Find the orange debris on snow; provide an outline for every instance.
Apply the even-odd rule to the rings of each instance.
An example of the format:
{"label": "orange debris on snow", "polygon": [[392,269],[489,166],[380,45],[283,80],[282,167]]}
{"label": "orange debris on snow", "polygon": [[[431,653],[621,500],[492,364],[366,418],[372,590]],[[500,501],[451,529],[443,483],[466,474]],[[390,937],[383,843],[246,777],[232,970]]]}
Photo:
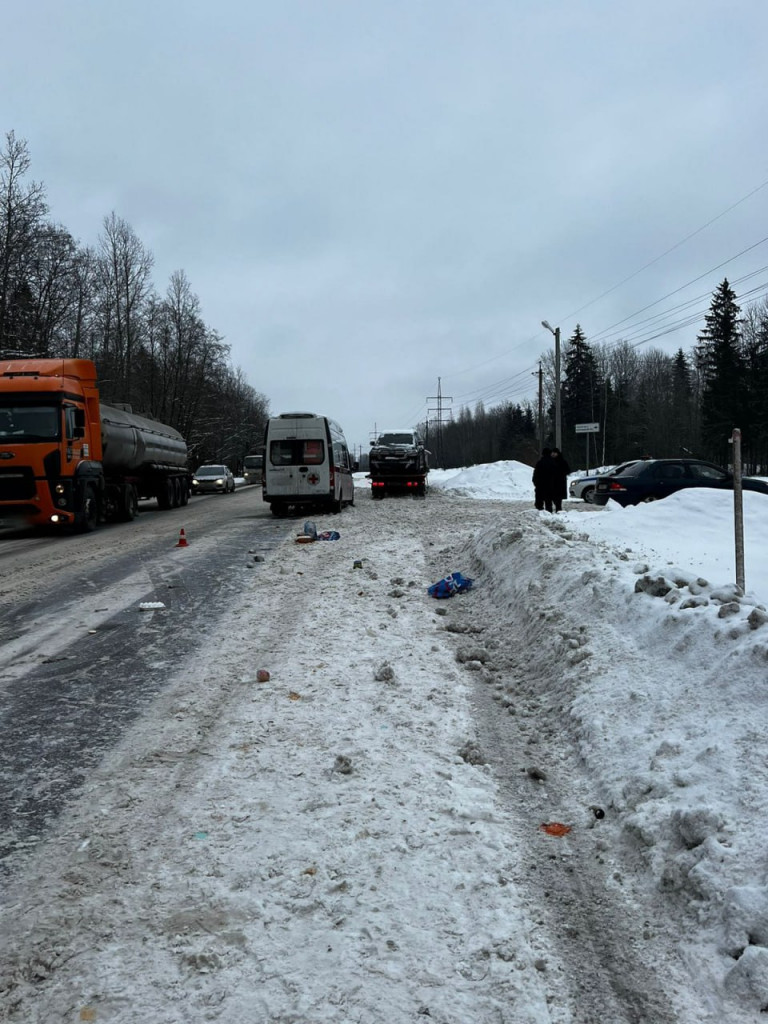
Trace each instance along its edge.
{"label": "orange debris on snow", "polygon": [[549,823],[543,823],[539,826],[543,831],[550,835],[561,837],[571,832],[571,826],[556,822],[551,822]]}

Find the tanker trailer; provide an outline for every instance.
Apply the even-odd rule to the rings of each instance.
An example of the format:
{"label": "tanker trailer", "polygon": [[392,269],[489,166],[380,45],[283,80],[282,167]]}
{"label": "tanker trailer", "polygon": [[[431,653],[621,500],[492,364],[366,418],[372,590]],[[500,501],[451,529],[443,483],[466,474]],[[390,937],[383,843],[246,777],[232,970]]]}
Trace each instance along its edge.
{"label": "tanker trailer", "polygon": [[90,360],[21,359],[0,363],[0,519],[20,518],[32,525],[56,524],[90,532],[103,520],[133,520],[138,510],[138,498],[156,497],[159,507],[165,509],[187,504],[189,493],[186,442],[175,429],[132,412],[129,407],[103,404],[99,400],[95,365]]}
{"label": "tanker trailer", "polygon": [[160,508],[165,509],[187,504],[190,492],[186,443],[179,433],[170,427],[132,412],[129,407],[100,403],[102,450],[102,463],[105,479],[105,511],[108,518],[121,518],[121,501],[125,512],[125,502],[122,495],[127,482],[135,489],[137,498],[156,498]]}

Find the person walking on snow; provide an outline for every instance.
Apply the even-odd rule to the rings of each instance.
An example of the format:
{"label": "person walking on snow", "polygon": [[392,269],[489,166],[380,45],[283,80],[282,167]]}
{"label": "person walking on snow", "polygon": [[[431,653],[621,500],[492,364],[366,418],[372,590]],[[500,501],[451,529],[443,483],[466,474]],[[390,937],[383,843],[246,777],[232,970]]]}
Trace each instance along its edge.
{"label": "person walking on snow", "polygon": [[537,510],[543,510],[552,511],[552,468],[551,449],[546,447],[542,449],[541,456],[534,466],[532,477],[532,482],[534,486],[535,506]]}
{"label": "person walking on snow", "polygon": [[550,494],[555,512],[561,512],[563,499],[567,497],[567,487],[570,470],[569,464],[563,457],[559,448],[555,447],[551,451],[550,459],[551,463],[550,473],[551,489]]}

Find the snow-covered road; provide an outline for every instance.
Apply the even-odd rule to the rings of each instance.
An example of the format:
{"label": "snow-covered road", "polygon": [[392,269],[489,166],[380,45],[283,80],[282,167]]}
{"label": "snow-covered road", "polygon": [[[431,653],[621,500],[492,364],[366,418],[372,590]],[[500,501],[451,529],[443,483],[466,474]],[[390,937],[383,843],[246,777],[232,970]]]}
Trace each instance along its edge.
{"label": "snow-covered road", "polygon": [[[624,634],[612,610],[624,599],[626,559],[597,549],[564,521],[545,518],[525,502],[479,501],[433,491],[426,501],[370,502],[364,492],[342,517],[315,518],[318,529],[339,529],[340,540],[298,545],[291,536],[250,577],[214,645],[196,653],[101,765],[43,845],[13,862],[0,925],[0,1015],[11,1021],[179,1024],[198,1021],[400,1024],[428,1020],[449,1024],[623,1024],[627,1022],[737,1024],[757,1019],[759,1006],[744,988],[728,993],[716,925],[698,895],[700,929],[682,877],[662,890],[658,875],[680,860],[664,848],[669,789],[662,787],[651,798],[646,748],[660,761],[656,784],[691,751],[684,736],[674,748],[647,697],[662,676],[649,670],[648,651]],[[474,590],[441,603],[426,597],[426,585],[455,570],[476,578]],[[700,815],[677,828],[701,829],[709,852],[696,860],[716,889],[718,824]],[[599,706],[611,650],[621,654],[620,685]],[[616,748],[612,722],[621,744],[637,739],[637,751]],[[172,612],[149,613],[176,630]],[[542,824],[565,824],[564,834],[549,834]],[[659,829],[647,810],[655,799]]]}

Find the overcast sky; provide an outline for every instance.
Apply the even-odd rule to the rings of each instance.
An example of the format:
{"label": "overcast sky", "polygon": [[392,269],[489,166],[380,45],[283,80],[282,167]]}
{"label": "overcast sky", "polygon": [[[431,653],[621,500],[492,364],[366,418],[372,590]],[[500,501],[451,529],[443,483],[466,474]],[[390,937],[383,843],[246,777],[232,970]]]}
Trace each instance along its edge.
{"label": "overcast sky", "polygon": [[[351,443],[366,446],[375,428],[415,425],[435,409],[439,377],[447,409],[484,402],[536,400],[536,362],[554,343],[541,321],[560,327],[564,344],[579,321],[590,341],[643,340],[708,305],[712,291],[726,275],[746,305],[768,292],[768,157],[766,129],[768,6],[763,0],[544,0],[524,5],[514,0],[217,0],[131,0],[34,0],[5,8],[0,76],[0,128],[28,141],[34,178],[46,185],[51,216],[84,244],[94,245],[111,211],[127,221],[155,256],[154,285],[162,295],[174,270],[185,270],[208,324],[222,334],[251,385],[266,395],[274,412],[308,408],[339,420]],[[693,349],[696,323],[644,343],[670,352]],[[686,309],[648,325],[637,323],[688,301]]]}

